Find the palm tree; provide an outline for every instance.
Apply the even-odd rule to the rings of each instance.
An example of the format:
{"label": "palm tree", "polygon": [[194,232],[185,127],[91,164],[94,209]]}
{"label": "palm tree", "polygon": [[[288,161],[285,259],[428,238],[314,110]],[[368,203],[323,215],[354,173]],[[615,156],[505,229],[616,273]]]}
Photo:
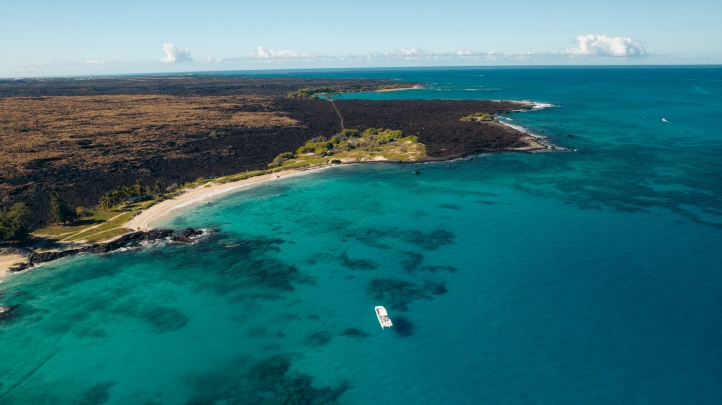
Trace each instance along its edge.
{"label": "palm tree", "polygon": [[124,186],[121,189],[121,197],[124,199],[126,199],[133,196],[134,191],[132,187]]}
{"label": "palm tree", "polygon": [[108,211],[114,204],[109,192],[100,198],[99,203],[99,207],[106,211]]}
{"label": "palm tree", "polygon": [[145,184],[142,179],[137,179],[133,187],[132,186],[133,192],[133,194],[137,197],[141,197],[145,192]]}
{"label": "palm tree", "polygon": [[111,207],[120,203],[123,199],[123,190],[121,187],[117,187],[105,194],[109,197]]}
{"label": "palm tree", "polygon": [[157,195],[162,193],[162,185],[160,181],[156,181],[154,184],[152,191],[154,195]]}

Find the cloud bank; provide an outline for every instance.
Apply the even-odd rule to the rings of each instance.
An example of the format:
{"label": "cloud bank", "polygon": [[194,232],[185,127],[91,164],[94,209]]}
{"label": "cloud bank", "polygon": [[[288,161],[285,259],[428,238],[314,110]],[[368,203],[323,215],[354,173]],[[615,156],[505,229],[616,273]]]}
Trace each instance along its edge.
{"label": "cloud bank", "polygon": [[190,51],[186,48],[182,48],[178,47],[173,44],[169,43],[165,43],[163,46],[163,50],[166,54],[166,57],[161,59],[160,62],[166,62],[170,63],[192,61],[191,55]]}
{"label": "cloud bank", "polygon": [[615,57],[629,57],[646,55],[646,51],[641,43],[630,38],[622,37],[608,37],[605,35],[589,35],[583,36],[581,35],[576,37],[577,46],[573,48],[567,48],[560,53],[572,55],[600,56]]}
{"label": "cloud bank", "polygon": [[278,51],[272,50],[267,49],[262,46],[257,47],[257,52],[250,52],[248,56],[249,58],[260,59],[287,59],[310,58],[314,58],[318,57],[317,55],[303,52],[301,53],[290,50],[282,50]]}

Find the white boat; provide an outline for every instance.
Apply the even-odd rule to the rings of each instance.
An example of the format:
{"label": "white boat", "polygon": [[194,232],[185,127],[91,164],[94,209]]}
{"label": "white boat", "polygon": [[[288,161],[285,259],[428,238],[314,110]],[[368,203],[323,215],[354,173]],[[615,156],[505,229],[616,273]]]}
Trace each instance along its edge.
{"label": "white boat", "polygon": [[386,310],[383,306],[376,306],[375,309],[376,314],[382,328],[383,329],[387,327],[392,327],[393,325],[390,319]]}

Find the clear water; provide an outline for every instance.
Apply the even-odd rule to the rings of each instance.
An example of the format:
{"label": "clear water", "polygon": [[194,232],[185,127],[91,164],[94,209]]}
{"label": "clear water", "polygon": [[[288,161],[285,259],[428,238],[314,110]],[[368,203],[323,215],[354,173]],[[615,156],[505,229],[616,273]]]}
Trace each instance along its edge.
{"label": "clear water", "polygon": [[[2,304],[20,304],[17,319],[0,324],[0,403],[5,404],[253,404],[257,403],[560,404],[722,404],[722,176],[719,165],[722,148],[722,68],[699,68],[565,68],[330,71],[302,72],[305,76],[394,77],[431,83],[425,90],[354,96],[373,98],[525,99],[555,104],[553,109],[508,115],[512,121],[578,152],[537,154],[505,153],[445,163],[414,165],[379,164],[338,167],[237,192],[209,204],[188,207],[157,225],[208,227],[219,230],[192,247],[158,245],[132,251],[65,259],[7,279],[0,287]],[[396,327],[381,331],[373,306],[385,304]]]}

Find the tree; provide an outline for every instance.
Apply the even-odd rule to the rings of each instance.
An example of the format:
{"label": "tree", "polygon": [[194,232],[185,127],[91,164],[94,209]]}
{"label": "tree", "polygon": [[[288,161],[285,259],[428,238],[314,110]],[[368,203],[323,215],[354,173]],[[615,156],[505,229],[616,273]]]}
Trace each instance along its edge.
{"label": "tree", "polygon": [[162,183],[160,181],[156,181],[153,186],[152,191],[154,195],[157,195],[162,193],[163,187]]}
{"label": "tree", "polygon": [[102,196],[101,197],[99,201],[99,207],[105,211],[108,211],[114,204],[113,205],[113,200],[110,192]]}
{"label": "tree", "polygon": [[143,196],[145,193],[145,184],[142,179],[137,179],[133,187],[132,186],[134,196],[139,197]]}
{"label": "tree", "polygon": [[77,215],[75,211],[69,207],[56,191],[50,191],[50,197],[51,201],[50,202],[51,207],[50,212],[50,222],[56,224],[63,224],[71,222],[76,219]]}
{"label": "tree", "polygon": [[30,209],[23,203],[16,203],[11,208],[0,213],[0,240],[9,240],[18,241],[26,239],[30,234]]}
{"label": "tree", "polygon": [[133,187],[125,186],[123,186],[121,190],[121,195],[123,199],[126,199],[132,197],[134,193],[134,191]]}
{"label": "tree", "polygon": [[84,207],[80,206],[77,206],[75,210],[76,213],[78,218],[82,218],[88,216],[88,212]]}

